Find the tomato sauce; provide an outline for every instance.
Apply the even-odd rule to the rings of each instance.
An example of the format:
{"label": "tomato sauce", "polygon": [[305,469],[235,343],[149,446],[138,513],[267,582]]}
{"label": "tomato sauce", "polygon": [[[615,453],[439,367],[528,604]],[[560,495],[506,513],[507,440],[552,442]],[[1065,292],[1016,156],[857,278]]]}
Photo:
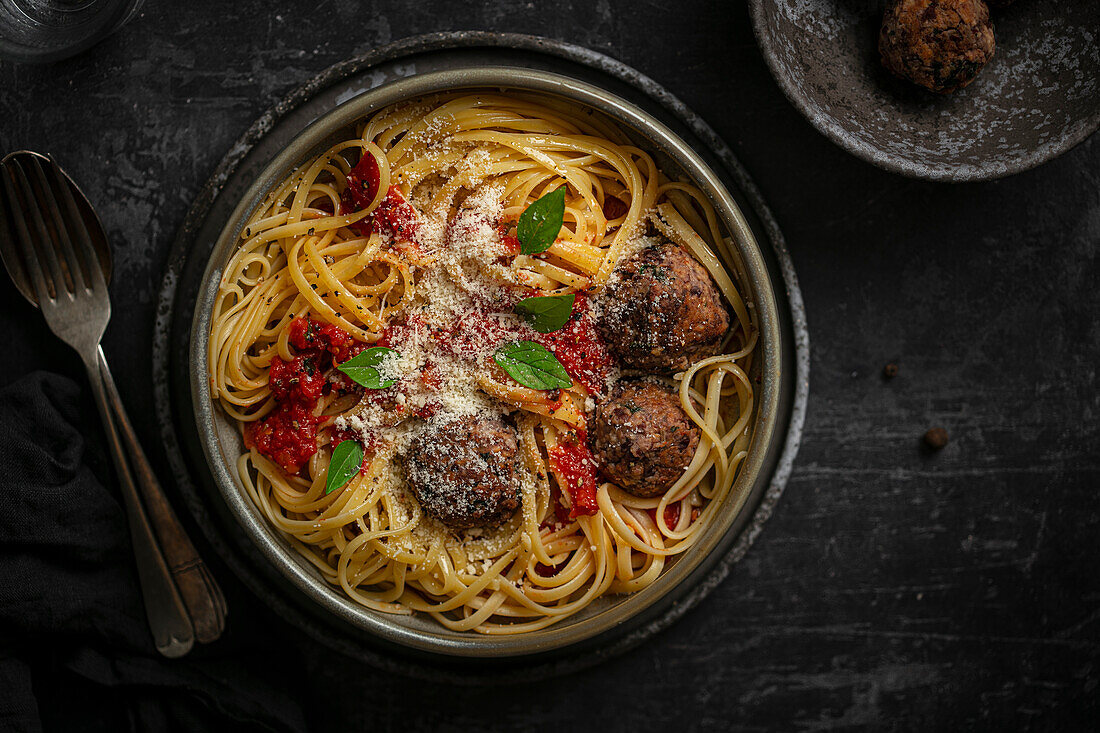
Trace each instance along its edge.
{"label": "tomato sauce", "polygon": [[[288,327],[288,340],[297,352],[289,362],[277,356],[272,360],[269,376],[269,384],[277,407],[260,421],[249,423],[245,430],[245,444],[277,463],[289,474],[297,474],[317,449],[317,429],[327,418],[314,416],[319,399],[331,389],[328,373],[334,364],[342,363],[367,347],[338,327],[303,317],[295,319]],[[358,387],[348,380],[348,385],[337,385],[346,392]]]}
{"label": "tomato sauce", "polygon": [[386,196],[373,213],[373,226],[379,231],[389,235],[398,241],[415,241],[419,228],[419,222],[415,209],[409,204],[400,190],[397,186],[391,186]]}
{"label": "tomato sauce", "polygon": [[596,514],[598,510],[597,500],[596,463],[589,450],[585,436],[583,432],[560,442],[548,451],[550,467],[564,484],[571,499],[572,506],[569,515],[569,519],[575,519],[579,516]]}
{"label": "tomato sauce", "polygon": [[289,362],[277,357],[272,362],[269,377],[269,385],[277,402],[293,402],[314,403],[318,400],[327,381],[320,368],[318,354],[307,353],[299,355]]}
{"label": "tomato sauce", "polygon": [[342,363],[368,347],[354,339],[350,334],[336,326],[328,323],[321,323],[308,318],[296,318],[288,327],[288,339],[292,346],[301,351],[325,350],[331,354],[335,363]]}
{"label": "tomato sauce", "polygon": [[349,195],[358,209],[366,208],[375,198],[379,189],[381,180],[381,173],[375,155],[365,151],[358,164],[349,171],[347,178],[347,188],[344,193]]}
{"label": "tomato sauce", "polygon": [[517,221],[501,221],[497,226],[497,232],[501,241],[502,251],[502,256],[507,257],[513,257],[522,253],[522,247],[517,235]]}
{"label": "tomato sauce", "polygon": [[[675,528],[680,519],[680,505],[677,501],[677,503],[666,505],[664,515],[665,525],[671,529]],[[657,508],[650,508],[647,511],[654,523],[657,524]]]}
{"label": "tomato sauce", "polygon": [[[669,529],[675,529],[680,519],[681,511],[679,501],[677,503],[666,505],[664,514],[665,524]],[[697,519],[701,511],[697,508],[693,508],[691,512],[689,524]],[[647,511],[654,523],[657,524],[657,508],[650,508]]]}
{"label": "tomato sauce", "polygon": [[[368,236],[374,231],[389,235],[398,241],[406,242],[415,241],[419,226],[419,221],[415,210],[396,185],[390,187],[386,195],[375,210],[365,219],[351,226],[363,236]],[[359,211],[370,205],[376,197],[380,186],[380,171],[375,157],[368,152],[348,174],[347,179],[348,186],[341,196],[340,214],[345,215]]]}
{"label": "tomato sauce", "polygon": [[325,418],[314,417],[310,405],[294,401],[281,402],[277,408],[261,421],[248,424],[245,431],[245,443],[280,466],[289,474],[296,474],[316,451],[316,439],[317,427]]}
{"label": "tomato sauce", "polygon": [[503,256],[515,256],[520,254],[522,250],[521,244],[515,235],[507,234],[501,237]]}
{"label": "tomato sauce", "polygon": [[607,349],[597,331],[589,310],[588,299],[577,293],[570,318],[560,330],[538,336],[538,341],[552,352],[573,379],[579,382],[591,393],[598,394],[603,392],[613,364]]}

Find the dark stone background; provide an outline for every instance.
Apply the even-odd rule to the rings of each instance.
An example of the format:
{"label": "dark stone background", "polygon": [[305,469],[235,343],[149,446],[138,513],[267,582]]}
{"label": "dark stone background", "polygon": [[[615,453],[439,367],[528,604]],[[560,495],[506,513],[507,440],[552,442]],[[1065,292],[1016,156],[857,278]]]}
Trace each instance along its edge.
{"label": "dark stone background", "polygon": [[[604,665],[538,685],[471,689],[429,686],[382,674],[312,645],[256,602],[214,561],[233,608],[224,645],[233,648],[235,624],[258,628],[287,651],[257,659],[297,679],[308,719],[317,727],[458,730],[488,727],[724,730],[886,728],[1065,728],[1095,719],[1100,675],[1100,507],[1100,410],[1096,361],[1100,354],[1100,139],[1095,136],[1054,162],[999,182],[940,186],[896,177],[854,159],[816,133],[786,101],[766,71],[742,3],[717,0],[662,2],[315,2],[284,9],[264,0],[150,2],[138,19],[93,50],[69,61],[36,67],[0,62],[0,152],[24,147],[52,153],[89,194],[108,230],[115,254],[114,309],[104,346],[134,420],[150,441],[156,433],[150,378],[154,303],[167,250],[196,193],[228,148],[265,109],[326,66],[403,36],[432,31],[478,29],[540,34],[588,46],[632,65],[671,89],[725,138],[755,178],[786,235],[806,298],[813,350],[809,412],[803,444],[788,490],[748,556],[704,603],[644,646]],[[0,383],[42,367],[84,379],[72,353],[47,334],[39,316],[8,287],[0,287],[5,358]],[[941,453],[924,452],[918,439],[931,426],[945,426],[952,440]],[[893,360],[901,366],[895,380],[882,379],[882,367]]]}

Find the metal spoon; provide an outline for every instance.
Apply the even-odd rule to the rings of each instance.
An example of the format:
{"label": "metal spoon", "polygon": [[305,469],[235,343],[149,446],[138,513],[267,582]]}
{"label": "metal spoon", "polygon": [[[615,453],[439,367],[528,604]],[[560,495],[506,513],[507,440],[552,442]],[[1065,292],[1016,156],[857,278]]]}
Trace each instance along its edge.
{"label": "metal spoon", "polygon": [[[126,501],[146,609],[157,647],[165,656],[180,656],[190,649],[194,639],[208,643],[221,635],[227,610],[221,590],[190,542],[162,491],[124,409],[97,338],[90,344],[83,330],[70,328],[73,311],[90,317],[88,330],[101,332],[110,314],[105,285],[111,271],[110,250],[98,216],[78,187],[49,157],[23,150],[6,156],[0,164],[4,207],[0,205],[0,255],[17,288],[33,305],[48,299],[51,308],[44,313],[52,330],[80,353],[92,345],[95,356],[83,354]],[[81,260],[76,259],[73,243],[83,252]],[[96,264],[103,274],[92,272]],[[142,492],[139,500],[134,483]],[[57,312],[62,305],[70,311]]]}

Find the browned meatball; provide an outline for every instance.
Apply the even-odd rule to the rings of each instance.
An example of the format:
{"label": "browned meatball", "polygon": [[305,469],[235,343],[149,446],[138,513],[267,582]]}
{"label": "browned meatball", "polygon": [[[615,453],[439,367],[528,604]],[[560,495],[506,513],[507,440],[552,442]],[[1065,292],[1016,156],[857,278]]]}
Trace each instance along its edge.
{"label": "browned meatball", "polygon": [[879,39],[879,48],[883,65],[894,74],[938,93],[950,93],[968,85],[993,55],[995,47],[994,31],[989,16],[989,10],[984,0],[894,0],[884,17]]}
{"label": "browned meatball", "polygon": [[516,429],[497,418],[481,419],[466,417],[425,432],[414,441],[405,458],[407,480],[423,509],[450,527],[461,528],[497,526],[513,515],[520,505],[518,442]]}
{"label": "browned meatball", "polygon": [[700,439],[700,431],[683,410],[678,395],[666,387],[646,381],[621,381],[615,385],[607,398],[598,404],[589,427],[591,447],[601,475],[624,490],[639,497],[651,497],[663,494],[680,478],[692,459]]}
{"label": "browned meatball", "polygon": [[597,326],[601,336],[622,366],[657,373],[670,373],[685,369],[698,359],[715,354],[730,325],[730,318],[719,291],[706,269],[681,247],[668,242],[644,248],[618,264],[604,291]]}

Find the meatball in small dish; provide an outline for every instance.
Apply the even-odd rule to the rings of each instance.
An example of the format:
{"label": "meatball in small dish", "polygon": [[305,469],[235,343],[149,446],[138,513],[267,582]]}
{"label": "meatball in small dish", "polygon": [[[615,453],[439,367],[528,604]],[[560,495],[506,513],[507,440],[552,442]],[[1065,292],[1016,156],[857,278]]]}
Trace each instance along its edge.
{"label": "meatball in small dish", "polygon": [[510,518],[520,506],[518,437],[515,428],[498,418],[465,417],[425,432],[414,441],[405,457],[405,468],[408,483],[425,512],[451,528],[495,527]]}
{"label": "meatball in small dish", "polygon": [[662,495],[681,477],[694,456],[702,433],[682,408],[678,394],[663,385],[641,380],[626,380],[616,383],[608,396],[596,406],[589,428],[591,448],[602,477],[635,496],[646,498]]}
{"label": "meatball in small dish", "polygon": [[992,57],[995,49],[994,32],[985,0],[893,0],[885,14],[879,37],[879,48],[883,65],[892,73],[937,93],[950,93],[969,85]]}
{"label": "meatball in small dish", "polygon": [[730,317],[719,290],[705,268],[682,248],[668,241],[642,249],[618,263],[603,292],[597,326],[600,335],[622,367],[666,374],[684,370],[695,361],[716,354],[730,326]]}

